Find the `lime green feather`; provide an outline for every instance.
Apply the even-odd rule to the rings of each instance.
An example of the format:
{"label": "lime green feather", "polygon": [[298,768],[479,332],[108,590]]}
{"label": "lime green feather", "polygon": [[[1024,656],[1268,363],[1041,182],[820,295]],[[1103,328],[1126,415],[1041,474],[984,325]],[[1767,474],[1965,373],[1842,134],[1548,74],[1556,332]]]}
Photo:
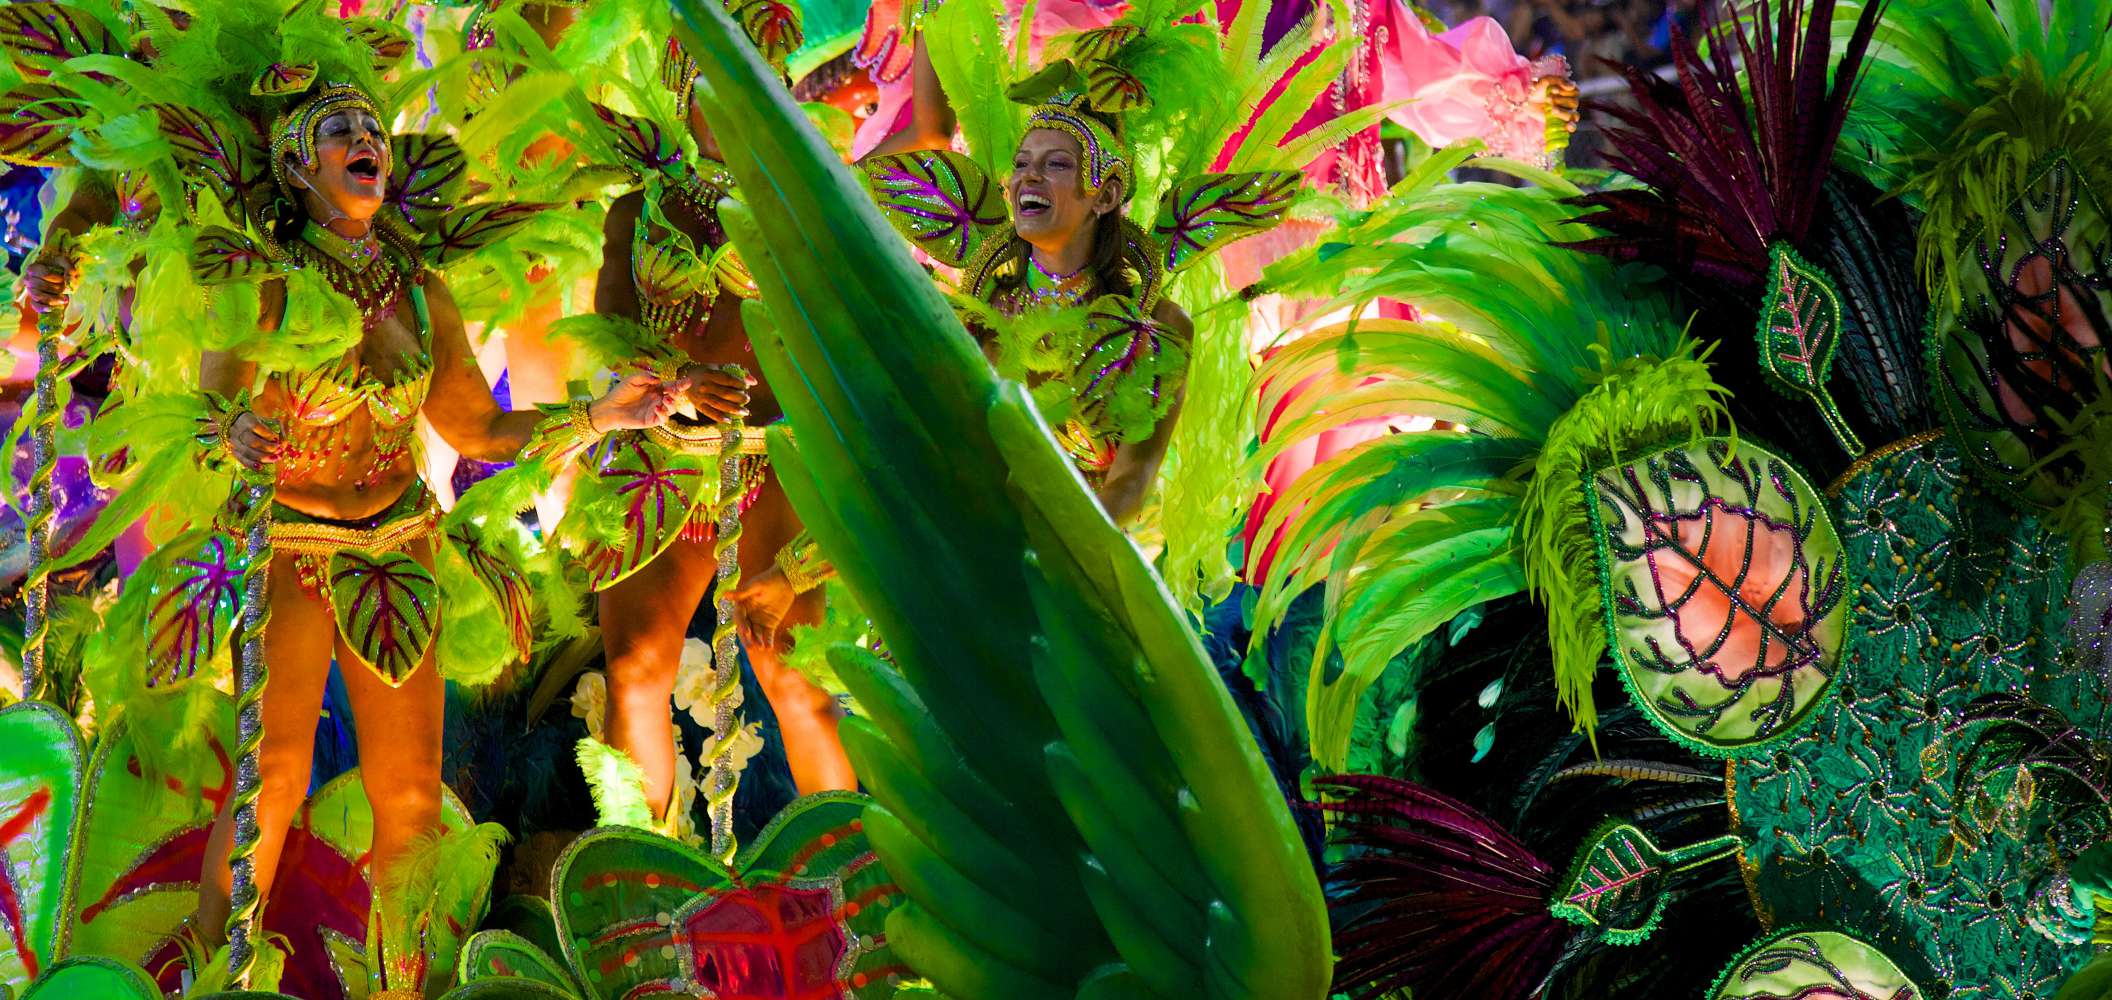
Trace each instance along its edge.
{"label": "lime green feather", "polygon": [[647,829],[653,826],[653,812],[645,797],[645,777],[641,767],[627,754],[589,735],[576,745],[577,760],[589,786],[596,808],[599,826],[621,825]]}
{"label": "lime green feather", "polygon": [[1549,429],[1520,502],[1515,543],[1527,587],[1546,610],[1558,700],[1588,734],[1596,722],[1591,681],[1604,655],[1603,617],[1589,513],[1584,478],[1597,467],[1657,444],[1713,433],[1718,423],[1730,420],[1722,401],[1729,393],[1716,383],[1694,341],[1684,341],[1663,358],[1629,358],[1607,363],[1595,377],[1596,384]]}

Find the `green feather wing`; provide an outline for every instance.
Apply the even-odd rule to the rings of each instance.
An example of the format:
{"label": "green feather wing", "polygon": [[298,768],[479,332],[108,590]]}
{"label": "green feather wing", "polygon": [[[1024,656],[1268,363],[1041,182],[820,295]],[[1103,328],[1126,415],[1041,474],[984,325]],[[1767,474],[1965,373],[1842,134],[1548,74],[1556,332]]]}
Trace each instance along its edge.
{"label": "green feather wing", "polygon": [[1001,387],[928,278],[896,246],[883,220],[714,8],[691,0],[678,4],[684,41],[703,65],[707,107],[752,207],[728,209],[729,225],[770,306],[750,311],[759,356],[798,436],[796,462],[784,435],[773,443],[787,491],[881,631],[896,664],[840,648],[836,667],[868,714],[845,724],[845,742],[879,803],[867,810],[867,834],[911,901],[888,920],[890,945],[947,995],[1319,998],[1327,989],[1330,949],[1322,896],[1281,797],[1192,633],[1157,579],[1070,471],[1022,389]]}

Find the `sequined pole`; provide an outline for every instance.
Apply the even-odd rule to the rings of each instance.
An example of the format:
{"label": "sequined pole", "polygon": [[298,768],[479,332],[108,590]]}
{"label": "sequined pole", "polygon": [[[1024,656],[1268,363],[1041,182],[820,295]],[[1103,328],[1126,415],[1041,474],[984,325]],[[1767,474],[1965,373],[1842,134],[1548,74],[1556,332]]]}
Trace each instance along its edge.
{"label": "sequined pole", "polygon": [[64,310],[52,308],[38,318],[38,368],[33,392],[38,415],[31,432],[34,467],[27,503],[28,572],[24,583],[24,643],[21,664],[22,697],[26,700],[39,700],[49,679],[47,652],[50,623],[50,551],[57,519],[53,482],[57,458],[55,436],[60,417],[56,401],[58,381],[64,376],[59,363],[60,338],[64,327]]}
{"label": "sequined pole", "polygon": [[261,700],[269,677],[264,652],[264,638],[270,615],[268,582],[273,553],[270,538],[274,492],[274,474],[268,469],[242,472],[246,494],[242,522],[246,559],[236,708],[238,725],[237,763],[232,800],[235,812],[234,840],[229,857],[232,879],[227,934],[231,982],[239,989],[247,987],[258,960],[253,934],[256,930],[262,902],[256,885],[255,856],[259,839],[256,809],[260,788],[258,752],[263,736]]}
{"label": "sequined pole", "polygon": [[732,594],[741,581],[737,550],[741,534],[741,456],[742,424],[734,420],[721,425],[719,492],[713,514],[715,528],[713,553],[716,559],[715,624],[712,639],[713,672],[708,700],[712,708],[712,731],[700,753],[707,766],[703,787],[710,830],[710,852],[729,864],[738,848],[733,833],[733,801],[743,760],[736,759],[738,738],[743,722],[738,711],[742,697]]}

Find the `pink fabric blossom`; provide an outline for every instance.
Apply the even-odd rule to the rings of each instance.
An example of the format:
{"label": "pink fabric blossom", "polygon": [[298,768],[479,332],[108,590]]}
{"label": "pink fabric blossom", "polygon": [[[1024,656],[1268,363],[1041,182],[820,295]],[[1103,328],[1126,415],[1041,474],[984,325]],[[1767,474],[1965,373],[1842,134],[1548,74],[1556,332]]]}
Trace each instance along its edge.
{"label": "pink fabric blossom", "polygon": [[1382,102],[1413,101],[1390,116],[1435,148],[1478,136],[1492,154],[1534,161],[1546,158],[1546,111],[1534,97],[1534,81],[1548,72],[1561,72],[1557,64],[1541,67],[1517,54],[1504,30],[1490,17],[1477,17],[1434,36],[1418,17],[1406,12],[1391,18],[1381,39]]}

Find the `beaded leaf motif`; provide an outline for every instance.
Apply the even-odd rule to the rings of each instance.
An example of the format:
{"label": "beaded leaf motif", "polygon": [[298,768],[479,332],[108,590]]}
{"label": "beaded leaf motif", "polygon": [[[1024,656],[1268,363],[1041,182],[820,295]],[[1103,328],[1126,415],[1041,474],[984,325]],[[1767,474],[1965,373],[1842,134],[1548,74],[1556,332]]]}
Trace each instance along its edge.
{"label": "beaded leaf motif", "polygon": [[0,711],[0,824],[0,982],[24,983],[36,977],[41,967],[55,958],[67,899],[66,880],[73,853],[72,828],[81,803],[83,751],[71,721],[44,703],[23,701]]}
{"label": "beaded leaf motif", "polygon": [[400,552],[377,555],[347,550],[331,556],[328,573],[331,605],[341,638],[360,660],[391,686],[400,686],[420,667],[430,649],[438,626],[438,587],[431,573],[410,556]]}
{"label": "beaded leaf motif", "polygon": [[249,282],[284,273],[289,269],[286,263],[272,258],[245,235],[224,227],[204,227],[199,233],[193,245],[190,262],[194,278],[201,284],[210,285]]}
{"label": "beaded leaf motif", "polygon": [[1839,297],[1824,270],[1802,258],[1786,244],[1777,243],[1770,248],[1768,283],[1757,329],[1760,365],[1774,386],[1789,395],[1803,398],[1816,405],[1842,448],[1852,455],[1862,455],[1863,445],[1847,425],[1827,386],[1840,334],[1841,309]]}
{"label": "beaded leaf motif", "polygon": [[2073,442],[2067,425],[2086,415],[2100,378],[2112,375],[2105,351],[2112,336],[2112,217],[2075,166],[2064,158],[2051,161],[2006,214],[2001,225],[1969,237],[1959,279],[1963,303],[1952,309],[1937,303],[1930,350],[1936,362],[1933,382],[1949,423],[1967,441],[1966,457],[1999,482],[2027,487],[2033,499],[2057,503],[2069,489],[2094,484],[2075,481],[2076,458],[2058,453]]}
{"label": "beaded leaf motif", "polygon": [[1626,823],[1614,823],[1604,826],[1587,841],[1574,860],[1567,876],[1550,903],[1550,913],[1567,922],[1594,929],[1607,943],[1624,945],[1643,942],[1655,929],[1669,900],[1670,877],[1676,872],[1731,855],[1741,844],[1735,836],[1719,837],[1668,852],[1659,848],[1643,830]]}
{"label": "beaded leaf motif", "polygon": [[1280,223],[1301,188],[1302,174],[1297,171],[1266,171],[1230,174],[1206,174],[1184,179],[1162,196],[1152,232],[1164,249],[1163,265],[1169,273],[1182,271],[1212,252],[1242,238],[1263,232]]}
{"label": "beaded leaf motif", "polygon": [[868,186],[889,222],[913,244],[942,263],[955,267],[965,267],[989,237],[1010,221],[1000,187],[969,158],[951,151],[919,151],[870,158],[861,165]]}
{"label": "beaded leaf motif", "polygon": [[909,995],[897,989],[915,975],[891,953],[885,930],[886,919],[906,898],[880,865],[863,830],[864,796],[826,792],[788,805],[729,865],[669,838],[627,827],[608,827],[582,836],[560,861],[554,884],[556,927],[552,935],[564,948],[561,962],[521,935],[486,931],[471,939],[463,965],[466,995],[493,996],[499,982],[527,988],[511,995],[585,998],[656,995],[710,996],[733,1000],[872,1000]]}
{"label": "beaded leaf motif", "polygon": [[620,524],[620,536],[613,538],[589,537],[582,554],[592,588],[599,591],[625,578],[656,557],[680,536],[693,508],[714,498],[717,482],[715,457],[652,445],[639,434],[619,434],[606,439],[587,460],[593,475],[580,479],[573,503],[582,524]]}
{"label": "beaded leaf motif", "polygon": [[804,44],[804,34],[798,9],[782,0],[728,0],[726,7],[729,14],[740,26],[765,60],[773,66],[783,66],[786,60]]}
{"label": "beaded leaf motif", "polygon": [[531,222],[537,216],[561,207],[555,204],[508,202],[476,205],[460,209],[440,219],[426,230],[421,241],[421,254],[429,265],[440,266],[455,261],[504,238]]}
{"label": "beaded leaf motif", "polygon": [[241,600],[242,577],[247,559],[226,535],[202,531],[186,534],[159,552],[141,577],[150,588],[151,596],[146,621],[147,687],[163,689],[192,679],[200,669],[212,666],[229,646]]}
{"label": "beaded leaf motif", "polygon": [[452,137],[436,134],[408,133],[394,136],[391,176],[387,194],[388,201],[413,222],[415,230],[427,230],[462,202],[466,162],[459,144]]}
{"label": "beaded leaf motif", "polygon": [[448,528],[447,536],[466,561],[477,578],[489,591],[500,614],[506,622],[516,652],[524,662],[533,652],[532,596],[527,578],[522,572],[517,561],[487,542],[480,532],[463,523]]}
{"label": "beaded leaf motif", "polygon": [[0,5],[0,47],[6,50],[17,69],[24,77],[39,78],[48,75],[53,64],[86,55],[127,56],[124,45],[99,19],[74,7],[61,3],[33,2]]}
{"label": "beaded leaf motif", "polygon": [[[69,166],[75,163],[71,142],[73,130],[58,121],[76,112],[80,106],[78,100],[47,84],[29,82],[18,84],[0,96],[0,160],[20,165],[49,168]],[[11,10],[13,6],[0,6],[0,11]]]}
{"label": "beaded leaf motif", "polygon": [[1847,933],[1829,930],[1792,930],[1775,934],[1751,946],[1721,974],[1709,1000],[1922,1000],[1927,995],[1879,949]]}
{"label": "beaded leaf motif", "polygon": [[1186,365],[1186,345],[1168,329],[1141,312],[1134,298],[1110,295],[1095,302],[1086,316],[1087,345],[1069,380],[1078,409],[1078,418],[1092,427],[1111,430],[1127,441],[1146,437],[1170,408]]}
{"label": "beaded leaf motif", "polygon": [[1609,646],[1632,698],[1664,732],[1693,749],[1714,755],[1749,755],[1793,732],[1822,700],[1839,663],[1847,575],[1835,526],[1820,496],[1785,460],[1749,442],[1706,437],[1598,471],[1584,484],[1593,521]]}

